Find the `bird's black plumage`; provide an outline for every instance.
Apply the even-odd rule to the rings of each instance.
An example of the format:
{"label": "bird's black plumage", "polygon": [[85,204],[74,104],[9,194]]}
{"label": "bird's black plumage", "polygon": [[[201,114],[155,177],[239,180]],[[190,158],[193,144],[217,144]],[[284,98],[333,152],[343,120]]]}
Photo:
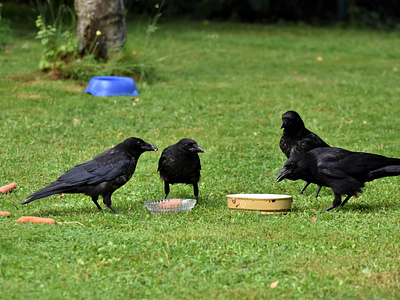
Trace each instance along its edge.
{"label": "bird's black plumage", "polygon": [[[287,158],[289,158],[295,153],[299,153],[306,152],[312,149],[320,147],[329,147],[329,145],[323,141],[320,137],[306,128],[303,121],[298,113],[294,111],[286,111],[282,116],[281,130],[283,127],[283,133],[279,143],[280,148]],[[302,189],[299,194],[303,193],[310,183],[309,181]],[[317,199],[321,186],[319,186],[316,195]]]}
{"label": "bird's black plumage", "polygon": [[[278,182],[284,179],[296,180],[300,179],[323,186],[332,188],[334,195],[334,200],[332,205],[325,210],[327,211],[339,206],[343,206],[350,198],[360,192],[365,183],[379,178],[400,175],[400,159],[387,157],[375,154],[360,152],[354,152],[339,148],[332,147],[324,148],[317,148],[304,153],[295,153],[288,159],[279,173],[276,180]],[[341,199],[341,195],[348,195],[342,203]]]}
{"label": "bird's black plumage", "polygon": [[129,181],[135,170],[137,162],[141,154],[146,151],[157,151],[158,148],[145,142],[138,138],[131,137],[120,143],[113,148],[109,149],[90,160],[78,165],[64,173],[56,180],[45,187],[28,196],[26,201],[20,204],[26,204],[36,200],[56,194],[65,193],[82,193],[90,196],[97,207],[101,209],[97,201],[99,196],[102,195],[104,204],[116,213],[119,212],[111,206],[111,196],[115,190],[122,186]]}
{"label": "bird's black plumage", "polygon": [[184,183],[193,185],[194,193],[197,204],[198,196],[198,183],[200,179],[200,175],[201,165],[198,153],[203,153],[204,151],[193,139],[183,138],[179,142],[164,149],[160,158],[158,168],[158,172],[160,172],[160,177],[164,182],[165,194],[165,198],[168,196],[170,188],[169,187],[170,184]]}

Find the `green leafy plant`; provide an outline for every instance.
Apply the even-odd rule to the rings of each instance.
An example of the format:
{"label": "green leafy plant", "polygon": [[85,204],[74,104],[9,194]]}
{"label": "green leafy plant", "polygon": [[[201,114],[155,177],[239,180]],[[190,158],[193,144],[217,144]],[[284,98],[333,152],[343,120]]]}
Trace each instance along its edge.
{"label": "green leafy plant", "polygon": [[[76,24],[75,16],[71,9],[64,5],[60,5],[55,16],[52,12],[51,24],[47,24],[46,16],[44,10],[41,10],[41,14],[37,17],[36,26],[39,30],[37,33],[36,38],[40,40],[42,45],[42,50],[43,50],[41,59],[39,63],[39,68],[42,70],[51,70],[56,68],[60,69],[67,63],[71,62],[76,58],[77,48],[77,40],[73,33],[73,29]],[[65,13],[70,16],[72,21],[70,27],[65,28],[64,19]],[[48,1],[50,9],[53,12],[52,6],[50,1]]]}
{"label": "green leafy plant", "polygon": [[[138,62],[136,55],[132,55],[130,51],[125,47],[122,51],[111,56],[108,61],[98,60],[95,56],[98,44],[97,39],[103,33],[96,31],[96,38],[90,48],[88,54],[80,58],[78,56],[78,41],[75,34],[76,20],[74,12],[68,6],[60,5],[56,11],[51,2],[48,0],[46,6],[38,4],[40,14],[37,18],[36,23],[38,30],[36,38],[41,41],[42,49],[42,55],[39,64],[40,69],[46,71],[56,70],[57,75],[59,75],[63,78],[69,78],[88,81],[92,76],[128,76],[140,80],[153,81],[157,78],[154,67],[149,63],[145,61]],[[161,15],[160,11],[162,6],[161,4],[157,9],[155,17],[150,21],[151,32],[146,31],[146,36],[141,38],[144,39],[137,43],[147,44],[150,34],[156,30],[156,24]]]}

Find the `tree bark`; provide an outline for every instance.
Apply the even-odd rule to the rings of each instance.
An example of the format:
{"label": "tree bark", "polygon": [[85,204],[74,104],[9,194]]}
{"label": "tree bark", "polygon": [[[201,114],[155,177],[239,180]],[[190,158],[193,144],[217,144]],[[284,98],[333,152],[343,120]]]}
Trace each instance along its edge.
{"label": "tree bark", "polygon": [[124,7],[123,0],[75,0],[75,6],[77,18],[77,35],[79,42],[79,55],[84,56],[90,54],[105,60],[115,52],[119,52],[126,41],[126,32],[124,14]]}

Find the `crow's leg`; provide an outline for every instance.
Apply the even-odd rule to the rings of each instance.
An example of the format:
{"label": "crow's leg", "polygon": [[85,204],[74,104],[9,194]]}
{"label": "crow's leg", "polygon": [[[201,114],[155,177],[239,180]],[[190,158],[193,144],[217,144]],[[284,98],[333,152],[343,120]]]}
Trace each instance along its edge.
{"label": "crow's leg", "polygon": [[320,191],[322,187],[323,186],[318,185],[318,189],[316,194],[315,197],[317,199]]}
{"label": "crow's leg", "polygon": [[337,193],[334,193],[335,197],[334,196],[333,204],[329,207],[324,210],[327,211],[328,211],[333,209],[341,205],[341,195]]}
{"label": "crow's leg", "polygon": [[303,194],[304,191],[310,184],[308,181],[304,187],[303,187],[299,193],[299,195]]}
{"label": "crow's leg", "polygon": [[165,194],[164,199],[166,199],[170,191],[169,183],[166,181],[164,182],[164,186]]}
{"label": "crow's leg", "polygon": [[106,195],[103,198],[103,203],[114,212],[114,213],[119,214],[119,213],[116,209],[111,206],[112,200],[111,202],[111,197],[112,193],[110,193]]}
{"label": "crow's leg", "polygon": [[347,195],[347,196],[344,201],[339,205],[341,206],[342,208],[353,195]]}
{"label": "crow's leg", "polygon": [[103,210],[102,209],[98,203],[97,200],[98,200],[98,196],[94,196],[93,195],[92,200],[95,204],[99,210]]}
{"label": "crow's leg", "polygon": [[199,191],[197,182],[195,182],[194,184],[193,182],[194,195],[196,200],[196,204],[194,205],[197,205],[198,201],[198,197]]}

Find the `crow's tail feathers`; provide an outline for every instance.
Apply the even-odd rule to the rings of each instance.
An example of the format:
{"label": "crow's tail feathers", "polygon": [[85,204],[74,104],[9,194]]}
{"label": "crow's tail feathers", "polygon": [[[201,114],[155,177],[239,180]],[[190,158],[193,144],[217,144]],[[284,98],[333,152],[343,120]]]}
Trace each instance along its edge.
{"label": "crow's tail feathers", "polygon": [[392,176],[396,176],[400,175],[400,159],[399,161],[399,165],[388,165],[377,169],[370,172],[369,176],[371,181],[375,179]]}
{"label": "crow's tail feathers", "polygon": [[64,188],[57,184],[54,184],[54,182],[45,187],[26,197],[27,200],[19,204],[26,204],[32,202],[32,201],[47,197],[55,194],[59,194],[64,192],[67,190],[64,186]]}

